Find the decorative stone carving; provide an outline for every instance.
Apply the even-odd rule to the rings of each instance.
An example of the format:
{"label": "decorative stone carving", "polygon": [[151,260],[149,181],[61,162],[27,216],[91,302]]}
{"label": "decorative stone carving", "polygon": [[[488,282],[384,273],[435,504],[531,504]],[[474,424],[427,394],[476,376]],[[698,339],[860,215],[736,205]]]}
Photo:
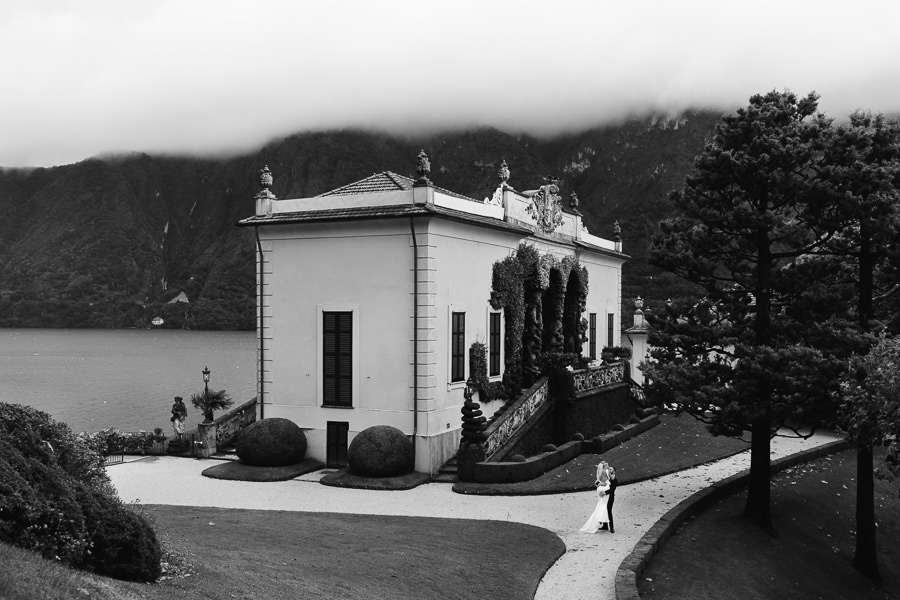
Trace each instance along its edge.
{"label": "decorative stone carving", "polygon": [[517,433],[549,398],[549,388],[548,381],[544,380],[542,384],[533,389],[531,395],[518,401],[513,407],[498,418],[486,431],[488,438],[484,445],[485,457],[489,459]]}
{"label": "decorative stone carving", "polygon": [[644,303],[644,301],[639,295],[634,301],[634,306],[636,310],[637,311],[641,311],[643,307]]}
{"label": "decorative stone carving", "polygon": [[580,201],[575,191],[572,191],[570,195],[569,202],[569,206],[572,212],[580,215],[579,205]]}
{"label": "decorative stone carving", "polygon": [[613,226],[613,237],[614,241],[621,242],[621,228],[617,219]]}
{"label": "decorative stone carving", "polygon": [[510,171],[506,162],[504,158],[501,162],[500,166],[498,170],[498,177],[500,181],[500,185],[502,186],[506,185],[510,177]]}
{"label": "decorative stone carving", "polygon": [[624,363],[619,362],[607,365],[603,365],[598,367],[593,367],[575,372],[574,377],[576,392],[591,390],[608,385],[625,382],[625,370]]}
{"label": "decorative stone carving", "polygon": [[551,177],[544,177],[546,183],[531,196],[532,203],[528,206],[526,210],[536,221],[539,228],[546,233],[552,233],[562,222],[561,199],[559,195],[558,179]]}
{"label": "decorative stone carving", "polygon": [[273,183],[273,176],[267,164],[259,171],[259,178],[260,188],[264,190],[269,190]]}
{"label": "decorative stone carving", "polygon": [[418,176],[418,181],[422,183],[430,183],[428,176],[431,171],[430,162],[423,148],[417,157],[416,172]]}

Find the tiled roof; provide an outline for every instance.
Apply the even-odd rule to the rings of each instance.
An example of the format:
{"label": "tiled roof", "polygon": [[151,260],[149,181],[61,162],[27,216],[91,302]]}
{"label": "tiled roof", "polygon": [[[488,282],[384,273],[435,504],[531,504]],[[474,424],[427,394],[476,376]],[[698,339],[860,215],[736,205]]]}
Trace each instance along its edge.
{"label": "tiled roof", "polygon": [[322,196],[351,195],[364,194],[378,192],[406,190],[412,189],[414,181],[410,178],[401,176],[388,171],[374,174],[366,178],[340,187],[319,195]]}
{"label": "tiled roof", "polygon": [[[415,180],[411,178],[388,171],[384,171],[370,176],[361,180],[340,187],[319,195],[322,196],[355,195],[377,192],[411,190],[414,186]],[[480,201],[446,189],[434,186],[434,191],[458,198],[480,203]]]}

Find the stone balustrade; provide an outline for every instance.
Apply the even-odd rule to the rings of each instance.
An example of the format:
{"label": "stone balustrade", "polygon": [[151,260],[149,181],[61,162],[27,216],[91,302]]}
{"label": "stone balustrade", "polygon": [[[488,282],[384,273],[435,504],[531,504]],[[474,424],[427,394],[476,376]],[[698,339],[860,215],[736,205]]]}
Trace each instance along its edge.
{"label": "stone balustrade", "polygon": [[576,394],[593,390],[605,386],[613,384],[626,382],[627,364],[623,361],[618,361],[575,371],[573,372],[574,384],[574,389]]}

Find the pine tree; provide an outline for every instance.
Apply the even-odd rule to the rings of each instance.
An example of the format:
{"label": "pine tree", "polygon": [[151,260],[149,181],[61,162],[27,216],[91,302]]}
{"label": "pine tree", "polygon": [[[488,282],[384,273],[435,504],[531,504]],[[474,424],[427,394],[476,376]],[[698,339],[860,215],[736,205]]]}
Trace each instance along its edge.
{"label": "pine tree", "polygon": [[668,197],[681,216],[663,221],[651,245],[651,262],[696,284],[697,300],[670,303],[651,320],[654,364],[649,367],[650,395],[709,422],[713,433],[739,436],[749,430],[751,437],[751,470],[745,514],[761,527],[770,528],[770,440],[785,424],[815,421],[828,409],[828,393],[819,386],[825,363],[822,353],[789,335],[790,303],[795,299],[782,273],[798,259],[819,249],[834,233],[829,217],[834,195],[822,182],[819,172],[831,122],[816,112],[818,96],[813,93],[802,99],[787,91],[752,96],[748,106],[724,117],[681,188]]}

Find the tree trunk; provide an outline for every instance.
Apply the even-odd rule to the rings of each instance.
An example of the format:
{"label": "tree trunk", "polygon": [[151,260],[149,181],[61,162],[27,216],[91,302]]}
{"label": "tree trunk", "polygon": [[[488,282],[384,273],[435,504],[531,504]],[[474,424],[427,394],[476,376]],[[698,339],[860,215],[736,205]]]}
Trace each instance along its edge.
{"label": "tree trunk", "polygon": [[[877,564],[874,483],[874,470],[873,449],[867,432],[863,432],[857,443],[856,547],[853,562],[854,567],[866,576],[877,580],[879,576]],[[870,321],[874,315],[873,293],[875,257],[871,248],[870,238],[863,221],[861,225],[861,238],[859,260],[859,324],[862,331],[868,331]]]}
{"label": "tree trunk", "polygon": [[770,450],[771,442],[768,418],[762,417],[753,422],[751,434],[751,462],[747,500],[744,513],[753,523],[764,529],[771,529],[770,492]]}
{"label": "tree trunk", "polygon": [[876,530],[874,508],[874,478],[873,447],[860,441],[857,445],[857,487],[856,520],[857,529],[855,554],[852,565],[863,574],[875,580],[879,580],[876,545]]}

